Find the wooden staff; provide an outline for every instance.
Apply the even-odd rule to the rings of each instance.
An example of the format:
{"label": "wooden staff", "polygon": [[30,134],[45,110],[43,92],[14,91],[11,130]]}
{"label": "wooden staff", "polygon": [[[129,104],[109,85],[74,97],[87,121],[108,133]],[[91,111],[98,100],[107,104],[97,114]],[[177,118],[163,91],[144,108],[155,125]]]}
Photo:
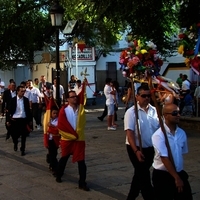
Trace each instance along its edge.
{"label": "wooden staff", "polygon": [[[167,136],[167,135],[163,122],[159,108],[158,104],[156,100],[155,93],[153,92],[151,92],[152,96],[151,96],[153,101],[158,115],[160,126],[165,138],[165,143],[167,148],[168,154],[168,156],[171,162],[175,169],[176,169],[175,166],[174,161],[170,147],[169,142]],[[154,91],[154,88],[152,84],[152,78],[149,74],[148,79],[148,84],[151,91]]]}
{"label": "wooden staff", "polygon": [[139,148],[142,153],[142,143],[140,129],[139,120],[138,111],[138,107],[137,102],[135,96],[135,92],[134,79],[130,79],[131,83],[132,92],[132,96],[134,104],[135,111],[136,125],[138,135],[139,147]]}

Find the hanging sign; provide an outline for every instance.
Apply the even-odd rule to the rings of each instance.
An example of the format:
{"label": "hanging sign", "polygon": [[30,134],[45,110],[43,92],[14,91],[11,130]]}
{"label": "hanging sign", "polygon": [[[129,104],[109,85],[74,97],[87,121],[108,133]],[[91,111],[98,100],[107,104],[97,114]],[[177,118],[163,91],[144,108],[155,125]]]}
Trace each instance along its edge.
{"label": "hanging sign", "polygon": [[[86,61],[95,61],[95,54],[94,47],[90,48],[82,48],[84,49],[77,48],[77,60]],[[71,49],[71,57],[74,62],[76,59],[76,48],[74,47],[72,48]]]}

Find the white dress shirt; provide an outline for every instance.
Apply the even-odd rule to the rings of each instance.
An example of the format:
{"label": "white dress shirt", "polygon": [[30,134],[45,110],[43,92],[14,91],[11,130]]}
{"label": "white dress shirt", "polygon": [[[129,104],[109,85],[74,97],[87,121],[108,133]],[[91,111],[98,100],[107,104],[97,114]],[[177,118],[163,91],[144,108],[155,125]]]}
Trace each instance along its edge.
{"label": "white dress shirt", "polygon": [[78,113],[78,109],[74,112],[73,108],[69,105],[64,109],[65,111],[65,112],[68,122],[70,123],[74,130],[76,130],[77,126],[77,121]]}
{"label": "white dress shirt", "polygon": [[15,112],[13,116],[13,118],[26,118],[25,109],[24,108],[24,104],[23,97],[21,98],[20,99],[17,95],[17,107]]}
{"label": "white dress shirt", "polygon": [[[177,127],[175,134],[172,134],[166,124],[164,124],[165,129],[167,134],[167,136],[172,154],[176,169],[177,172],[181,172],[179,171],[183,170],[183,156],[181,155],[188,153],[187,138],[185,133],[181,128]],[[163,133],[161,130],[161,128],[160,128],[153,134],[152,139],[152,140],[155,151],[153,166],[155,169],[167,171],[167,170],[163,163],[162,162],[160,157],[168,157],[168,151],[165,142],[165,138]]]}
{"label": "white dress shirt", "polygon": [[[151,147],[153,146],[151,138],[154,132],[160,127],[158,118],[157,113],[155,108],[149,104],[149,107],[147,113],[138,105],[138,109],[139,123],[141,137],[142,143],[142,147],[144,148]],[[139,146],[138,134],[136,122],[135,113],[135,107],[133,106],[126,111],[124,118],[124,130],[132,130],[134,133],[135,140],[136,146]],[[129,144],[127,136],[126,137],[126,144],[130,145]]]}

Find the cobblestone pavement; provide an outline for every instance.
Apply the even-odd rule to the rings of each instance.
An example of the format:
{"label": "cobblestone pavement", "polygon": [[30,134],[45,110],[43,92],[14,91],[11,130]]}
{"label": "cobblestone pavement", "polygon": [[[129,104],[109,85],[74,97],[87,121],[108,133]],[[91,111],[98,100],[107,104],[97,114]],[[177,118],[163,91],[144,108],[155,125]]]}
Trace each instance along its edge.
{"label": "cobblestone pavement", "polygon": [[[27,139],[26,155],[22,157],[19,151],[14,152],[13,145],[11,140],[5,141],[5,135],[6,131],[4,125],[4,118],[0,123],[0,199],[3,200],[25,200],[29,199],[34,200],[59,200],[63,199],[72,200],[112,200],[116,199],[121,200],[125,200],[129,189],[133,173],[133,169],[126,152],[125,143],[125,134],[123,130],[123,122],[121,118],[124,112],[124,108],[120,107],[118,111],[117,131],[107,131],[106,120],[102,122],[97,119],[103,110],[97,107],[99,106],[87,106],[87,123],[85,132],[86,134],[86,154],[87,176],[87,182],[92,191],[86,192],[78,189],[78,174],[77,163],[73,164],[69,158],[62,183],[57,183],[49,171],[45,158],[47,151],[43,146],[43,131],[33,131]],[[200,200],[200,154],[199,150],[200,138],[200,133],[189,130],[188,132],[189,154],[185,156],[185,170],[190,174],[190,181],[193,192],[194,200]],[[140,195],[137,200],[141,200],[143,199]]]}

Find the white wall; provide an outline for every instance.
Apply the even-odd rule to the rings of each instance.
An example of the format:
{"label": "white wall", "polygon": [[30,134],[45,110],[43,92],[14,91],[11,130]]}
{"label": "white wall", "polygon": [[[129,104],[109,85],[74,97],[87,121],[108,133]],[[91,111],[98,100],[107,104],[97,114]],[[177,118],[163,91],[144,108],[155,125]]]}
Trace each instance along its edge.
{"label": "white wall", "polygon": [[103,57],[103,54],[97,62],[96,69],[97,70],[107,70],[106,65],[107,62],[116,62],[117,64],[117,70],[120,69],[119,59],[120,55],[121,52],[111,52],[105,57]]}
{"label": "white wall", "polygon": [[9,80],[11,79],[14,79],[15,78],[14,75],[14,71],[8,71],[10,70],[1,71],[0,69],[0,77],[1,79],[5,84],[6,89],[9,84]]}

